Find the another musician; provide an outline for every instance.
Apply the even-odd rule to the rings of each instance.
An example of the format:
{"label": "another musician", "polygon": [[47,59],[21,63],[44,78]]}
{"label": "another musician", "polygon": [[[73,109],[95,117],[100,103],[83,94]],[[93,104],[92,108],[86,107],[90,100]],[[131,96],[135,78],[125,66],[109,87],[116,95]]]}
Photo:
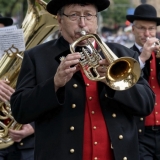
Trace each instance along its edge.
{"label": "another musician", "polygon": [[[30,124],[24,124],[20,130],[17,130],[9,129],[9,135],[15,143],[7,148],[3,149],[0,150],[0,160],[34,160],[34,124],[32,123]],[[5,103],[6,101],[10,101],[10,98],[12,94],[13,94],[15,90],[9,86],[9,83],[4,80],[1,79],[0,82],[0,100],[4,102]],[[0,15],[0,28],[12,25],[13,24],[13,20],[12,19],[8,17],[4,17]],[[0,144],[1,146],[1,142]],[[7,124],[7,121],[6,122]]]}
{"label": "another musician", "polygon": [[[96,33],[98,28],[97,20],[98,12],[108,8],[110,2],[107,0],[51,0],[47,6],[47,10],[52,14],[57,15],[57,19],[59,23],[59,29],[62,36],[56,39],[37,46],[25,52],[21,70],[18,80],[16,90],[13,94],[11,100],[11,106],[13,114],[18,122],[23,123],[28,123],[35,120],[35,133],[36,137],[35,144],[35,160],[139,160],[138,136],[133,115],[145,116],[151,113],[154,105],[154,95],[147,82],[141,76],[136,84],[130,89],[122,91],[116,91],[112,89],[103,82],[92,81],[88,79],[79,65],[81,54],[78,52],[71,54],[70,45],[81,36],[81,32]],[[122,45],[109,43],[108,45],[118,57],[126,56],[130,56],[138,60],[138,54]],[[109,65],[107,60],[103,59],[99,63],[98,71],[102,77],[106,74],[106,67]],[[86,45],[86,39],[78,45]]]}
{"label": "another musician", "polygon": [[[159,45],[154,45],[159,41],[156,37],[157,26],[159,26],[160,24],[160,17],[157,17],[157,13],[155,8],[152,6],[147,4],[143,4],[138,6],[135,10],[134,15],[127,15],[126,17],[132,24],[133,22],[132,31],[135,37],[135,43],[132,47],[131,49],[138,52],[140,56],[139,56],[143,70],[144,74],[144,78],[148,81],[156,96],[156,100],[154,109],[150,115],[146,117],[142,117],[136,118],[137,120],[138,130],[140,135],[139,137],[140,145],[140,149],[141,159],[144,160],[160,160],[160,85],[159,87],[160,81],[160,57],[158,57],[158,50],[160,51]],[[143,135],[145,136],[140,136]]]}

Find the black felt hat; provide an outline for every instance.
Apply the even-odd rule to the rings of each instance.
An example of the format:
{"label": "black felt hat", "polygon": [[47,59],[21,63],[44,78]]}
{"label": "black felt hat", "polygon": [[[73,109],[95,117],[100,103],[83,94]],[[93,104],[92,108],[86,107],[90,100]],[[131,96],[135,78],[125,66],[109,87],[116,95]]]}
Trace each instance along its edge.
{"label": "black felt hat", "polygon": [[147,4],[142,4],[138,6],[135,10],[133,15],[128,15],[127,14],[126,19],[132,23],[133,23],[134,20],[142,20],[153,21],[157,22],[157,25],[160,25],[160,18],[158,17],[157,16],[157,12],[155,8],[151,5]]}
{"label": "black felt hat", "polygon": [[58,10],[62,8],[63,6],[71,4],[86,4],[88,3],[95,4],[96,8],[97,6],[98,12],[99,12],[105,9],[110,5],[110,1],[108,0],[51,0],[47,5],[47,11],[52,14],[55,15],[57,15]]}
{"label": "black felt hat", "polygon": [[4,24],[5,26],[9,26],[13,24],[13,22],[12,18],[6,17],[2,17],[4,16],[0,15],[0,23]]}

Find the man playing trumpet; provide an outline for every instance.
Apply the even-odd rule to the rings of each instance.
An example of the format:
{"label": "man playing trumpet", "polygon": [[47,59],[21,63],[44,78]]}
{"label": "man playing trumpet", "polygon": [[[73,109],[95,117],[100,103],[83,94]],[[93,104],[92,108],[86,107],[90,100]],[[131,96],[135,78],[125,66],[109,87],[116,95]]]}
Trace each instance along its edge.
{"label": "man playing trumpet", "polygon": [[156,9],[152,6],[147,4],[143,4],[138,6],[135,10],[134,15],[127,15],[126,17],[132,24],[133,22],[132,31],[135,37],[135,44],[130,48],[133,50],[137,51],[139,54],[139,60],[144,73],[144,77],[149,83],[156,95],[156,100],[154,109],[150,115],[146,117],[142,117],[136,118],[137,123],[138,127],[140,146],[140,155],[142,160],[160,160],[160,85],[159,87],[160,81],[160,58],[159,54],[160,50],[159,41],[156,37],[157,26],[159,26],[160,24],[160,19],[157,15]]}

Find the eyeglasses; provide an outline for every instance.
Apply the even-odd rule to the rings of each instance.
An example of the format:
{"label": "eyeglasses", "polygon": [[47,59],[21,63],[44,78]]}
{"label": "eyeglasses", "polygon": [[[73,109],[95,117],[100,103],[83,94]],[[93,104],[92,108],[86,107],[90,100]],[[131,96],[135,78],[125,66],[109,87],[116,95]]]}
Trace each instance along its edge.
{"label": "eyeglasses", "polygon": [[140,26],[142,27],[139,27],[135,25],[133,26],[139,30],[139,32],[145,33],[144,32],[148,31],[147,30],[151,33],[152,33],[156,31],[156,28],[154,27],[147,28]]}
{"label": "eyeglasses", "polygon": [[87,20],[91,20],[94,18],[92,17],[97,17],[97,15],[93,15],[89,14],[84,16],[80,16],[75,14],[69,15],[67,15],[63,13],[64,16],[68,17],[71,21],[75,21],[81,19],[82,17]]}

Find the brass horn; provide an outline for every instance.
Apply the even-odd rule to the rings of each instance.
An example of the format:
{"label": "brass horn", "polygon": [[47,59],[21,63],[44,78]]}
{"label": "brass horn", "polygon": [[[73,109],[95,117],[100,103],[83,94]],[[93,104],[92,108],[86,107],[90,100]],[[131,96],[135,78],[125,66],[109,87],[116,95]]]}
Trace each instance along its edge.
{"label": "brass horn", "polygon": [[[51,35],[55,35],[55,33],[58,29],[58,22],[55,16],[52,15],[47,12],[46,7],[47,3],[45,1],[41,0],[27,0],[28,4],[28,8],[26,14],[26,15],[23,21],[22,26],[25,41],[26,49],[29,49],[37,45],[45,42]],[[7,50],[6,50],[4,55],[3,56],[0,60],[0,79],[3,79],[10,82],[9,83],[10,87],[15,88],[17,81],[22,62],[23,52],[18,53],[20,52],[13,46]],[[9,129],[17,130],[21,130],[20,129],[22,125],[17,122],[16,121],[12,115],[10,104],[10,102],[6,102],[6,103],[0,101],[0,149],[3,149],[8,147],[14,143],[14,142],[11,137],[10,139],[9,133]],[[13,53],[14,50],[14,55]]]}
{"label": "brass horn", "polygon": [[[156,56],[156,58],[160,58],[160,40],[159,39],[150,47],[153,47],[158,46],[159,48],[155,50]],[[146,38],[149,39],[149,37]]]}
{"label": "brass horn", "polygon": [[156,50],[156,58],[160,58],[160,41],[159,39],[156,43],[155,41],[155,45],[159,46],[159,49]]}
{"label": "brass horn", "polygon": [[[85,34],[85,31],[82,31],[82,36],[70,45],[71,54],[72,53],[76,52],[75,51],[76,46],[82,41],[86,40],[87,41],[87,45],[91,47],[92,52],[91,53],[86,50],[85,47],[82,47],[81,57],[80,61],[80,65],[82,68],[85,74],[90,80],[97,81],[102,81],[106,80],[106,84],[111,88],[115,90],[124,90],[128,89],[137,83],[138,80],[140,76],[141,70],[138,61],[130,57],[124,57],[118,58],[111,50],[101,39],[97,34]],[[96,43],[99,47],[104,56],[107,60],[109,62],[109,66],[106,69],[106,75],[102,77],[98,72],[97,69],[100,66],[99,63],[100,60],[103,59],[99,53],[94,47],[89,39],[94,39]]]}

